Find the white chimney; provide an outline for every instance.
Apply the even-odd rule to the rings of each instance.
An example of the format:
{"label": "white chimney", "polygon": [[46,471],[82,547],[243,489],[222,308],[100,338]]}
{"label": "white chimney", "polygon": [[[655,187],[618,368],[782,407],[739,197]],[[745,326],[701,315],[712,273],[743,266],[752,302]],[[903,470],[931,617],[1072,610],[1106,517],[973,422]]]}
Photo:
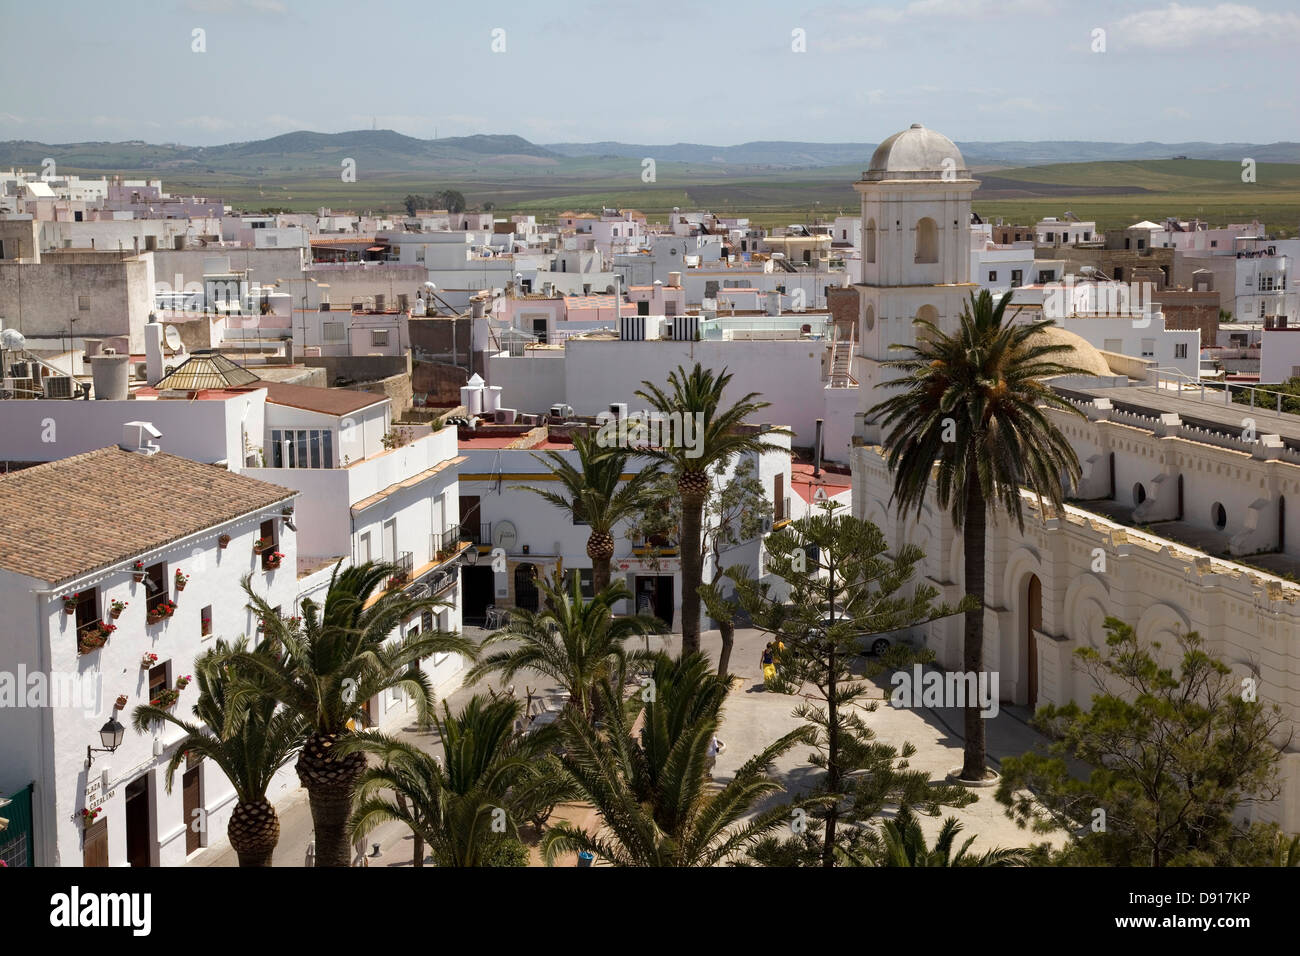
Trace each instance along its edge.
{"label": "white chimney", "polygon": [[781,312],[780,297],[781,293],[776,290],[772,290],[765,293],[766,301],[766,313],[770,316],[779,316]]}
{"label": "white chimney", "polygon": [[149,320],[144,329],[147,374],[146,379],[148,385],[153,386],[164,377],[163,350],[164,329],[154,313],[150,313]]}
{"label": "white chimney", "polygon": [[122,440],[119,446],[124,450],[148,456],[159,452],[160,448],[154,440],[163,436],[150,422],[138,421],[124,423]]}

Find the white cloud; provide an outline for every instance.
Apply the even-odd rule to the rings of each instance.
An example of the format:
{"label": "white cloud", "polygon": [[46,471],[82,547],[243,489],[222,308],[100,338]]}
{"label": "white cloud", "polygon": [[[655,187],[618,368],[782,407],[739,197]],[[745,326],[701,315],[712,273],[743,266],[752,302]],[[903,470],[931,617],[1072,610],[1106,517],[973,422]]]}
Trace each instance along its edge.
{"label": "white cloud", "polygon": [[1111,35],[1123,46],[1161,50],[1172,50],[1204,44],[1221,45],[1243,40],[1260,45],[1300,41],[1300,15],[1293,13],[1275,13],[1240,4],[1221,4],[1211,7],[1184,6],[1171,2],[1166,8],[1144,11],[1126,16],[1112,28]]}

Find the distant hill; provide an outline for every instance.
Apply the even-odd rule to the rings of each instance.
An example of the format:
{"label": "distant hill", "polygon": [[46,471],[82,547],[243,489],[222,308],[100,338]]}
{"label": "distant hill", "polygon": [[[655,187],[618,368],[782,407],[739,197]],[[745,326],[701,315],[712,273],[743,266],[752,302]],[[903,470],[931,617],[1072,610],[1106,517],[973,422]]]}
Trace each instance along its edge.
{"label": "distant hill", "polygon": [[[65,167],[95,171],[140,170],[228,173],[248,175],[336,170],[343,158],[354,158],[365,170],[394,173],[422,173],[452,175],[465,170],[498,170],[506,176],[547,169],[561,175],[591,169],[594,160],[654,158],[658,163],[678,163],[724,170],[747,171],[838,167],[865,168],[875,148],[875,143],[817,143],[790,141],[759,141],[730,146],[685,143],[654,145],[615,142],[535,144],[516,135],[478,135],[427,140],[406,136],[391,130],[360,130],[339,133],[293,132],[261,140],[205,147],[140,142],[90,142],[56,145],[27,141],[0,142],[0,166],[38,167],[46,157]],[[968,165],[976,167],[1022,167],[1048,164],[1186,158],[1193,160],[1239,160],[1248,156],[1260,163],[1300,163],[1300,143],[1249,144],[1053,141],[958,142]]]}

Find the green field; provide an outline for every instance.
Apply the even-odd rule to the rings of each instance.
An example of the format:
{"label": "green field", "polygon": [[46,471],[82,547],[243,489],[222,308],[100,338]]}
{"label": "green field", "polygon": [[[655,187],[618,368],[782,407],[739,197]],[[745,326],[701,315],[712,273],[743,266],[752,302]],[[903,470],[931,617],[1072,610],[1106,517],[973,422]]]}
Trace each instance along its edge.
{"label": "green field", "polygon": [[[285,157],[283,164],[262,166],[253,172],[196,169],[193,165],[172,169],[113,170],[129,178],[160,178],[173,195],[197,194],[220,197],[241,210],[277,207],[309,212],[325,206],[338,210],[398,212],[407,193],[428,194],[444,189],[460,190],[472,206],[491,201],[499,215],[530,213],[545,217],[566,210],[597,212],[602,206],[639,209],[655,220],[678,206],[746,216],[764,227],[857,212],[858,198],[851,185],[862,169],[845,166],[800,170],[723,166],[701,163],[657,163],[655,183],[643,183],[641,163],[634,159],[603,157],[571,159],[558,164],[512,158],[509,163],[478,162],[461,166],[449,175],[370,169],[359,160],[356,183],[344,183],[339,176],[303,169],[296,157]],[[987,220],[999,217],[1022,225],[1069,210],[1082,220],[1095,220],[1100,230],[1122,227],[1143,219],[1201,218],[1217,224],[1260,218],[1278,236],[1296,236],[1300,225],[1300,164],[1259,164],[1255,183],[1242,183],[1240,163],[1193,159],[1065,164],[975,171],[983,185],[974,198],[974,210]],[[104,171],[62,166],[62,170],[98,174]]]}

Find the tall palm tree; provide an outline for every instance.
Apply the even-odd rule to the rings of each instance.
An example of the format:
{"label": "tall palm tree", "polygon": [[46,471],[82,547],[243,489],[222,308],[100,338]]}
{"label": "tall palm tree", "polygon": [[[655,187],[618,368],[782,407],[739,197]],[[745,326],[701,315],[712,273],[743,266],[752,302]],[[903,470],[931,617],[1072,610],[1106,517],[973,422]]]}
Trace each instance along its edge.
{"label": "tall palm tree", "polygon": [[[904,390],[874,406],[868,415],[880,414],[887,462],[894,475],[893,498],[900,511],[920,514],[937,462],[936,497],[964,538],[965,591],[982,605],[965,613],[964,668],[973,674],[983,669],[986,520],[988,510],[1001,506],[1023,531],[1021,484],[1027,484],[1042,502],[1060,508],[1063,497],[1063,472],[1076,481],[1081,471],[1067,439],[1044,412],[1044,406],[1081,414],[1042,380],[1064,374],[1089,374],[1084,370],[1055,360],[1072,348],[1035,338],[1055,323],[1049,320],[1018,323],[1006,318],[1010,292],[995,303],[987,289],[965,303],[957,331],[949,335],[927,320],[916,320],[917,341],[909,358],[884,362],[909,374],[882,386]],[[961,779],[980,780],[985,776],[985,734],[977,703],[964,709],[965,749]]]}
{"label": "tall palm tree", "polygon": [[[138,706],[133,713],[133,726],[143,734],[160,721],[174,725],[185,733],[166,767],[165,786],[170,794],[176,772],[189,754],[210,759],[228,778],[236,791],[236,803],[226,831],[241,867],[270,867],[280,831],[278,816],[265,794],[276,772],[292,758],[307,736],[307,721],[298,713],[281,709],[272,697],[255,697],[238,706],[232,703],[232,677],[222,662],[233,652],[248,652],[247,640],[242,638],[231,646],[222,640],[194,663],[200,697],[193,711],[202,723],[183,720],[169,709],[150,705]],[[254,653],[269,653],[264,647]]]}
{"label": "tall palm tree", "polygon": [[773,762],[806,736],[803,728],[787,734],[748,760],[718,792],[710,792],[709,747],[718,727],[730,677],[714,675],[705,656],[691,653],[675,661],[659,653],[649,685],[640,694],[645,703],[643,724],[639,734],[632,734],[633,721],[618,692],[608,681],[601,686],[607,725],[600,731],[571,712],[560,722],[567,749],[561,758],[577,789],[599,812],[603,823],[595,833],[563,821],[549,829],[541,845],[548,866],[562,853],[586,851],[615,866],[709,866],[723,863],[751,843],[789,822],[788,807],[778,806],[749,817],[758,801],[783,788],[768,775]]}
{"label": "tall palm tree", "polygon": [[584,600],[577,577],[573,576],[567,593],[557,571],[555,579],[540,585],[547,598],[542,612],[513,611],[508,626],[488,636],[482,647],[504,641],[514,641],[513,647],[483,657],[465,677],[470,685],[488,673],[500,673],[506,681],[522,670],[533,670],[548,676],[570,694],[570,704],[587,720],[592,720],[595,705],[594,690],[601,681],[623,670],[628,660],[641,658],[641,652],[626,650],[629,639],[665,630],[660,620],[650,615],[613,616],[612,605],[632,595],[620,581]]}
{"label": "tall palm tree", "polygon": [[650,468],[642,468],[624,482],[623,476],[628,473],[630,452],[616,447],[603,447],[595,435],[575,434],[573,439],[578,458],[577,467],[561,451],[551,450],[533,457],[549,468],[559,482],[562,491],[526,486],[525,490],[531,491],[557,507],[570,513],[574,522],[583,522],[591,528],[585,550],[592,562],[594,591],[600,592],[608,588],[611,575],[611,561],[615,551],[614,529],[619,524],[637,515],[645,505],[646,489],[656,472]]}
{"label": "tall palm tree", "polygon": [[454,716],[444,700],[442,717],[431,717],[446,754],[442,760],[415,745],[377,733],[359,733],[340,745],[345,752],[376,754],[383,763],[365,770],[358,784],[350,828],[354,836],[364,836],[385,822],[400,821],[428,846],[435,865],[447,867],[471,867],[488,865],[501,840],[516,837],[519,823],[530,818],[540,805],[569,797],[571,789],[563,778],[535,772],[556,742],[557,730],[550,726],[522,736],[513,732],[522,704],[510,696],[492,699],[477,694]]}
{"label": "tall palm tree", "polygon": [[[687,655],[700,650],[701,599],[699,589],[703,579],[703,554],[701,545],[703,510],[711,488],[709,470],[725,466],[738,454],[765,451],[772,447],[766,437],[740,428],[768,404],[757,400],[757,392],[749,392],[728,405],[723,405],[723,393],[733,377],[725,368],[717,373],[697,363],[689,373],[682,365],[668,375],[667,390],[646,380],[636,395],[646,401],[653,409],[683,422],[683,442],[645,450],[645,454],[666,464],[675,478],[681,507],[680,549],[682,570],[682,655]],[[775,428],[768,435],[790,433]]]}
{"label": "tall palm tree", "polygon": [[301,602],[301,619],[284,619],[253,591],[248,578],[244,583],[249,608],[261,619],[270,654],[237,652],[227,658],[244,682],[238,694],[269,697],[307,720],[310,732],[295,763],[299,779],[308,792],[315,834],[317,866],[348,866],[350,859],[347,826],[355,786],[365,767],[364,753],[339,751],[338,744],[350,734],[349,724],[360,715],[366,701],[385,690],[400,690],[411,697],[421,724],[430,718],[433,691],[419,661],[436,653],[455,652],[474,659],[476,645],[457,633],[436,631],[390,638],[408,619],[441,604],[435,600],[414,601],[399,590],[383,590],[395,567],[371,562],[343,569],[335,567],[323,605],[308,597]]}
{"label": "tall palm tree", "polygon": [[894,820],[886,821],[882,827],[882,846],[878,865],[886,867],[1008,867],[1029,865],[1029,852],[1022,848],[994,848],[981,855],[966,855],[976,837],[972,836],[966,839],[954,854],[953,850],[957,836],[964,826],[956,817],[946,817],[933,847],[928,847],[918,820],[909,807],[903,807]]}

